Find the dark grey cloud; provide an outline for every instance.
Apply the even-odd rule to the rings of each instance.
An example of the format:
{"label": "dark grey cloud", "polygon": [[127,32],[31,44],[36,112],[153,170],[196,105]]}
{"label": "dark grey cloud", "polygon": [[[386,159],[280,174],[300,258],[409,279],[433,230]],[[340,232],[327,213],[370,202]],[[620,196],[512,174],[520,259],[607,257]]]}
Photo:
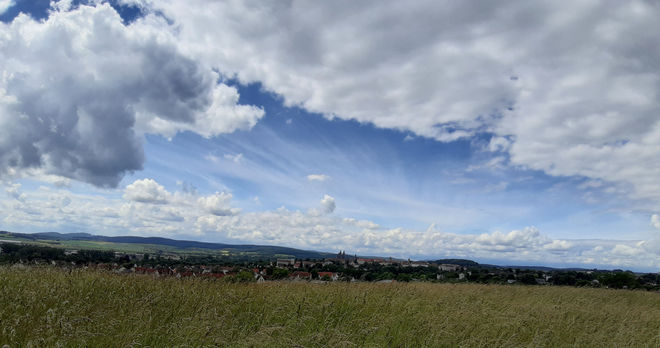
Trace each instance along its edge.
{"label": "dark grey cloud", "polygon": [[237,105],[238,97],[235,89],[218,83],[218,73],[181,53],[167,23],[156,17],[126,27],[110,5],[84,6],[70,12],[65,9],[52,12],[46,21],[38,22],[22,14],[9,24],[0,24],[0,159],[0,175],[27,169],[36,169],[100,186],[115,187],[125,173],[142,169],[144,158],[142,143],[144,133],[162,134],[169,137],[182,130],[199,131],[204,137],[251,127],[263,114],[262,110],[253,107]]}

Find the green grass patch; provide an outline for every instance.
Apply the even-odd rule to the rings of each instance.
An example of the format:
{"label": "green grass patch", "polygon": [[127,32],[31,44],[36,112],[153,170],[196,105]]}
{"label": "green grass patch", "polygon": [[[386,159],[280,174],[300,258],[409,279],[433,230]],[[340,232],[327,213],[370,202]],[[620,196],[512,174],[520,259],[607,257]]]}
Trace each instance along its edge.
{"label": "green grass patch", "polygon": [[281,282],[234,284],[205,279],[157,278],[139,275],[118,275],[103,271],[36,268],[0,267],[0,345],[19,346],[145,346],[320,347],[452,347],[471,346],[482,347],[505,346],[541,347],[585,346],[660,347],[660,294],[649,292],[559,287],[522,287],[464,284],[404,283],[387,284],[367,283],[338,283],[318,284]]}

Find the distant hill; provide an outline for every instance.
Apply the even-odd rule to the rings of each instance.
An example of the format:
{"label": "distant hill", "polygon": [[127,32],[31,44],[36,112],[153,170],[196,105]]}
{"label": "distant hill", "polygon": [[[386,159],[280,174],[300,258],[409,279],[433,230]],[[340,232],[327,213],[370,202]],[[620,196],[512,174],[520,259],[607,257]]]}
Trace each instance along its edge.
{"label": "distant hill", "polygon": [[593,269],[581,268],[559,268],[555,267],[539,266],[503,266],[501,267],[510,268],[523,270],[544,271],[551,271],[555,270],[568,271],[588,271]]}
{"label": "distant hill", "polygon": [[[181,240],[158,237],[121,236],[113,237],[80,233],[60,233],[56,232],[26,233],[19,233],[0,231],[0,237],[8,238],[30,242],[59,245],[63,247],[72,247],[75,242],[102,242],[106,249],[112,248],[117,251],[122,251],[123,245],[130,244],[149,246],[158,246],[169,247],[167,251],[183,253],[194,250],[197,254],[204,251],[226,251],[232,254],[248,253],[255,256],[271,258],[287,256],[303,259],[309,258],[314,259],[320,259],[335,256],[331,253],[320,252],[277,246],[251,245],[239,245]],[[111,243],[110,246],[104,243]]]}
{"label": "distant hill", "polygon": [[[217,255],[221,254],[229,256],[235,259],[271,259],[281,257],[294,257],[300,259],[321,259],[336,256],[332,253],[304,250],[279,246],[255,245],[240,245],[169,239],[161,237],[115,236],[115,237],[96,235],[85,233],[60,233],[56,232],[20,233],[0,231],[0,239],[71,249],[97,249],[130,252],[144,252],[148,253],[159,252],[192,256],[203,256],[211,254]],[[427,261],[439,264],[453,264],[468,267],[495,268],[509,268],[525,270],[548,271],[556,270],[571,271],[583,271],[588,269],[578,268],[560,268],[541,266],[507,266],[488,264],[481,264],[472,260],[448,258]]]}
{"label": "distant hill", "polygon": [[441,264],[454,264],[467,267],[494,268],[508,268],[524,270],[541,271],[545,272],[561,270],[562,271],[587,271],[591,269],[583,268],[561,268],[545,266],[537,266],[515,265],[505,265],[485,264],[481,264],[471,260],[463,259],[437,259],[439,260],[428,261],[431,262]]}
{"label": "distant hill", "polygon": [[437,259],[439,260],[429,261],[431,262],[441,264],[452,264],[467,267],[475,267],[480,265],[476,262],[471,260],[463,259]]}

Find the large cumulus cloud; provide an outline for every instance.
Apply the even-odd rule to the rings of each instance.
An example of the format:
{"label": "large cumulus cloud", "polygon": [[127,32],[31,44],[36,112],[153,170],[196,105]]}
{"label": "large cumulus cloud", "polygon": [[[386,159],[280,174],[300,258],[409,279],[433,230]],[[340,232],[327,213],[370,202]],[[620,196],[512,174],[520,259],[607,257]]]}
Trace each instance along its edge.
{"label": "large cumulus cloud", "polygon": [[389,1],[278,2],[270,3],[247,1],[231,2],[126,0],[164,13],[179,25],[179,43],[184,51],[228,74],[235,74],[243,82],[261,81],[265,88],[282,96],[287,105],[297,105],[328,116],[369,122],[379,127],[400,129],[446,142],[484,132],[495,135],[491,148],[506,152],[512,164],[561,176],[583,176],[616,184],[635,199],[646,201],[648,210],[660,207],[660,160],[660,124],[658,95],[660,91],[660,55],[655,34],[660,30],[660,8],[654,2],[534,1],[487,2]]}
{"label": "large cumulus cloud", "polygon": [[2,130],[0,165],[3,169],[42,166],[52,173],[111,187],[124,172],[142,168],[141,133],[148,132],[169,136],[186,129],[207,136],[251,127],[263,113],[260,109],[238,105],[237,90],[215,82],[218,77],[214,70],[246,83],[260,81],[266,89],[282,96],[285,103],[333,117],[357,120],[445,141],[486,133],[494,135],[490,148],[506,153],[508,163],[560,176],[581,176],[612,183],[652,211],[660,208],[660,160],[660,125],[658,95],[660,91],[660,54],[654,34],[660,30],[658,5],[646,1],[608,2],[574,1],[569,4],[554,1],[490,3],[471,1],[440,3],[436,1],[334,2],[236,2],[124,0],[120,3],[141,6],[147,15],[126,26],[108,4],[52,13],[43,24],[22,16],[9,25],[1,25],[0,44],[0,113]]}
{"label": "large cumulus cloud", "polygon": [[141,169],[143,164],[142,135],[148,132],[170,137],[180,131],[189,130],[207,137],[252,127],[263,114],[263,109],[238,104],[238,94],[235,88],[218,83],[219,75],[209,67],[181,53],[172,29],[164,18],[150,16],[127,26],[109,4],[81,6],[71,11],[66,3],[57,3],[46,21],[37,21],[26,15],[20,15],[8,24],[0,23],[0,174],[37,167],[46,172],[87,182],[100,186],[116,186],[124,173]]}
{"label": "large cumulus cloud", "polygon": [[170,199],[171,194],[161,185],[154,180],[149,178],[137,180],[126,186],[124,196],[123,194],[124,199],[137,202],[161,204],[167,203]]}

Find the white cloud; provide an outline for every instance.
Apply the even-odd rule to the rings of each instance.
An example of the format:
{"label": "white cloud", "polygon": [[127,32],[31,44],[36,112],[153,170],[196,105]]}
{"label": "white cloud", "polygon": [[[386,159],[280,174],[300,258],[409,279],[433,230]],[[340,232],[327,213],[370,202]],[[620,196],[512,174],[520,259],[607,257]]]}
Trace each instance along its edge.
{"label": "white cloud", "polygon": [[660,216],[657,214],[653,214],[651,217],[651,225],[656,228],[659,229],[660,229]]}
{"label": "white cloud", "polygon": [[31,178],[41,182],[49,183],[55,186],[60,187],[71,187],[71,179],[62,176],[54,175],[42,174],[34,173],[30,173]]}
{"label": "white cloud", "polygon": [[[22,201],[0,197],[0,222],[9,229],[24,225],[37,230],[88,231],[109,235],[125,235],[164,236],[178,238],[196,238],[223,242],[280,245],[327,251],[342,250],[363,255],[423,258],[458,257],[482,260],[506,260],[514,264],[545,264],[555,262],[567,265],[598,266],[609,265],[622,268],[660,268],[659,240],[628,241],[622,240],[567,240],[551,238],[533,227],[505,232],[497,231],[475,235],[467,235],[438,231],[433,225],[424,231],[400,228],[383,228],[372,221],[281,208],[276,210],[239,213],[238,209],[231,207],[232,194],[220,193],[201,197],[178,191],[168,192],[153,180],[138,180],[124,197],[75,193],[56,186],[42,186],[34,190],[26,191],[16,187],[24,197]],[[147,204],[153,200],[162,204]]]}
{"label": "white cloud", "polygon": [[487,193],[496,192],[500,192],[505,190],[508,188],[509,184],[508,182],[498,182],[500,183],[486,185],[483,189],[482,192]]}
{"label": "white cloud", "polygon": [[198,0],[193,2],[159,1],[151,4],[176,22],[180,29],[177,39],[183,51],[243,82],[261,82],[266,89],[282,96],[286,104],[297,106],[332,117],[369,122],[379,127],[406,130],[416,135],[449,141],[483,132],[496,134],[489,146],[491,150],[508,152],[513,165],[544,171],[550,175],[587,177],[627,185],[630,198],[650,200],[652,207],[660,207],[660,164],[655,159],[660,151],[660,102],[655,97],[660,91],[660,73],[656,66],[660,56],[653,33],[660,31],[660,8],[642,0],[611,3],[574,0],[569,8],[564,3],[514,1],[501,4],[467,1],[446,4],[430,1],[407,3],[392,1],[380,2],[378,7],[366,2],[285,3],[214,2]]}
{"label": "white cloud", "polygon": [[57,2],[46,21],[38,21],[21,14],[10,23],[0,25],[0,175],[6,175],[11,170],[43,169],[46,174],[53,174],[102,186],[115,187],[125,173],[141,169],[144,161],[142,134],[149,133],[171,137],[181,131],[191,131],[207,137],[252,127],[264,113],[260,108],[238,104],[239,95],[235,88],[217,82],[220,77],[211,67],[189,57],[180,51],[174,28],[163,18],[152,15],[126,26],[112,7],[106,3],[90,6],[81,5],[69,12],[70,2]]}
{"label": "white cloud", "polygon": [[208,155],[204,156],[205,159],[211,162],[218,163],[220,162],[221,158],[212,154],[206,154]]}
{"label": "white cloud", "polygon": [[123,197],[128,200],[145,203],[150,203],[163,204],[168,202],[172,195],[161,185],[152,179],[146,178],[147,179],[137,180],[126,186],[124,195]]}
{"label": "white cloud", "polygon": [[321,211],[326,214],[331,214],[329,213],[335,212],[334,211],[336,207],[335,198],[326,194],[321,200],[320,202],[321,206]]}
{"label": "white cloud", "polygon": [[[43,167],[47,172],[103,186],[115,186],[124,173],[141,169],[143,161],[141,133],[155,133],[169,137],[186,129],[207,137],[251,127],[263,116],[263,110],[238,103],[237,89],[215,82],[221,77],[236,77],[244,83],[260,81],[266,90],[282,95],[284,102],[332,117],[352,119],[446,141],[483,132],[496,134],[486,148],[509,153],[505,165],[516,165],[562,176],[576,175],[620,184],[632,198],[645,200],[650,211],[660,206],[660,165],[655,159],[660,151],[660,102],[654,97],[660,90],[660,76],[656,64],[660,57],[652,34],[660,29],[656,19],[660,10],[644,1],[630,1],[613,4],[585,1],[572,2],[570,10],[562,3],[513,1],[503,4],[464,1],[447,6],[431,1],[381,3],[376,7],[363,2],[275,3],[121,0],[144,9],[149,14],[126,27],[110,5],[81,6],[69,12],[64,2],[42,23],[20,15],[13,23],[0,25],[0,139],[0,166],[5,176],[9,170]],[[175,23],[171,25],[157,13],[163,13]]]}
{"label": "white cloud", "polygon": [[[481,132],[494,134],[486,148],[502,154],[475,169],[495,170],[512,165],[541,170],[552,175],[586,177],[607,187],[612,181],[635,198],[647,200],[652,212],[660,206],[660,162],[656,161],[660,150],[659,53],[656,47],[658,9],[641,0],[613,3],[574,1],[568,11],[564,3],[515,1],[502,4],[466,1],[440,5],[434,1],[366,3],[361,2],[287,3],[121,0],[146,9],[157,6],[174,24],[153,12],[127,26],[109,5],[83,6],[68,12],[69,2],[60,2],[46,21],[35,21],[22,14],[9,24],[0,23],[0,176],[13,177],[29,168],[101,186],[116,186],[123,174],[141,169],[143,162],[142,134],[152,133],[170,137],[181,131],[192,131],[206,137],[252,127],[263,115],[263,110],[240,104],[237,89],[216,81],[235,77],[242,82],[261,82],[265,89],[282,96],[284,102],[332,117],[357,120],[447,142]],[[375,228],[329,215],[279,211],[220,216],[205,208],[207,201],[216,201],[217,212],[235,210],[222,198],[168,193],[160,184],[141,181],[129,185],[123,201],[73,195],[68,205],[63,197],[51,200],[12,188],[5,189],[11,199],[2,202],[3,219],[15,224],[28,220],[35,225],[117,226],[141,233],[176,233],[177,229],[205,233],[204,225],[224,238],[240,240],[272,240],[304,247],[326,242],[370,250],[387,250],[424,255],[440,250],[468,255],[499,255],[542,260],[551,253],[566,252],[573,261],[653,264],[651,241],[638,245],[632,242],[602,243],[554,240],[531,229],[466,236],[433,231]],[[335,211],[334,198],[321,201],[324,212]]]}
{"label": "white cloud", "polygon": [[226,154],[225,153],[224,158],[234,162],[235,163],[240,163],[243,159],[243,154],[241,153],[237,154]]}
{"label": "white cloud", "polygon": [[494,152],[502,151],[506,151],[510,148],[511,142],[507,138],[498,136],[490,139],[488,147],[488,150]]}
{"label": "white cloud", "polygon": [[480,170],[484,170],[491,171],[499,170],[505,168],[506,164],[506,158],[502,156],[498,156],[490,159],[484,163],[473,165],[468,166],[466,170],[468,172]]}
{"label": "white cloud", "polygon": [[204,208],[204,210],[211,214],[218,216],[226,216],[235,215],[239,213],[241,209],[233,208],[230,206],[233,195],[229,193],[222,192],[222,193],[217,192],[214,194],[209,196],[201,197],[198,200],[199,205]]}
{"label": "white cloud", "polygon": [[379,225],[371,221],[365,220],[359,220],[352,218],[344,218],[342,222],[348,225],[354,225],[354,226],[366,229],[376,229],[380,227]]}
{"label": "white cloud", "polygon": [[566,251],[570,249],[574,246],[574,245],[575,244],[565,240],[551,240],[553,241],[549,244],[544,245],[544,249],[554,251]]}
{"label": "white cloud", "polygon": [[330,179],[330,176],[323,174],[309,174],[311,175],[307,175],[307,180],[310,181],[316,181],[323,182]]}
{"label": "white cloud", "polygon": [[21,191],[21,186],[23,186],[19,183],[7,183],[9,184],[5,184],[5,192],[11,197],[19,201],[24,202],[26,196]]}
{"label": "white cloud", "polygon": [[15,5],[15,4],[14,0],[0,0],[0,15],[4,13],[10,8]]}
{"label": "white cloud", "polygon": [[519,246],[526,245],[535,241],[537,241],[540,236],[540,232],[535,228],[527,228],[523,230],[515,230],[505,234],[497,231],[490,234],[482,234],[476,237],[476,241],[481,244],[486,245],[511,246]]}
{"label": "white cloud", "polygon": [[118,0],[118,4],[128,6],[133,6],[142,8],[146,8],[148,6],[152,3],[150,0]]}

